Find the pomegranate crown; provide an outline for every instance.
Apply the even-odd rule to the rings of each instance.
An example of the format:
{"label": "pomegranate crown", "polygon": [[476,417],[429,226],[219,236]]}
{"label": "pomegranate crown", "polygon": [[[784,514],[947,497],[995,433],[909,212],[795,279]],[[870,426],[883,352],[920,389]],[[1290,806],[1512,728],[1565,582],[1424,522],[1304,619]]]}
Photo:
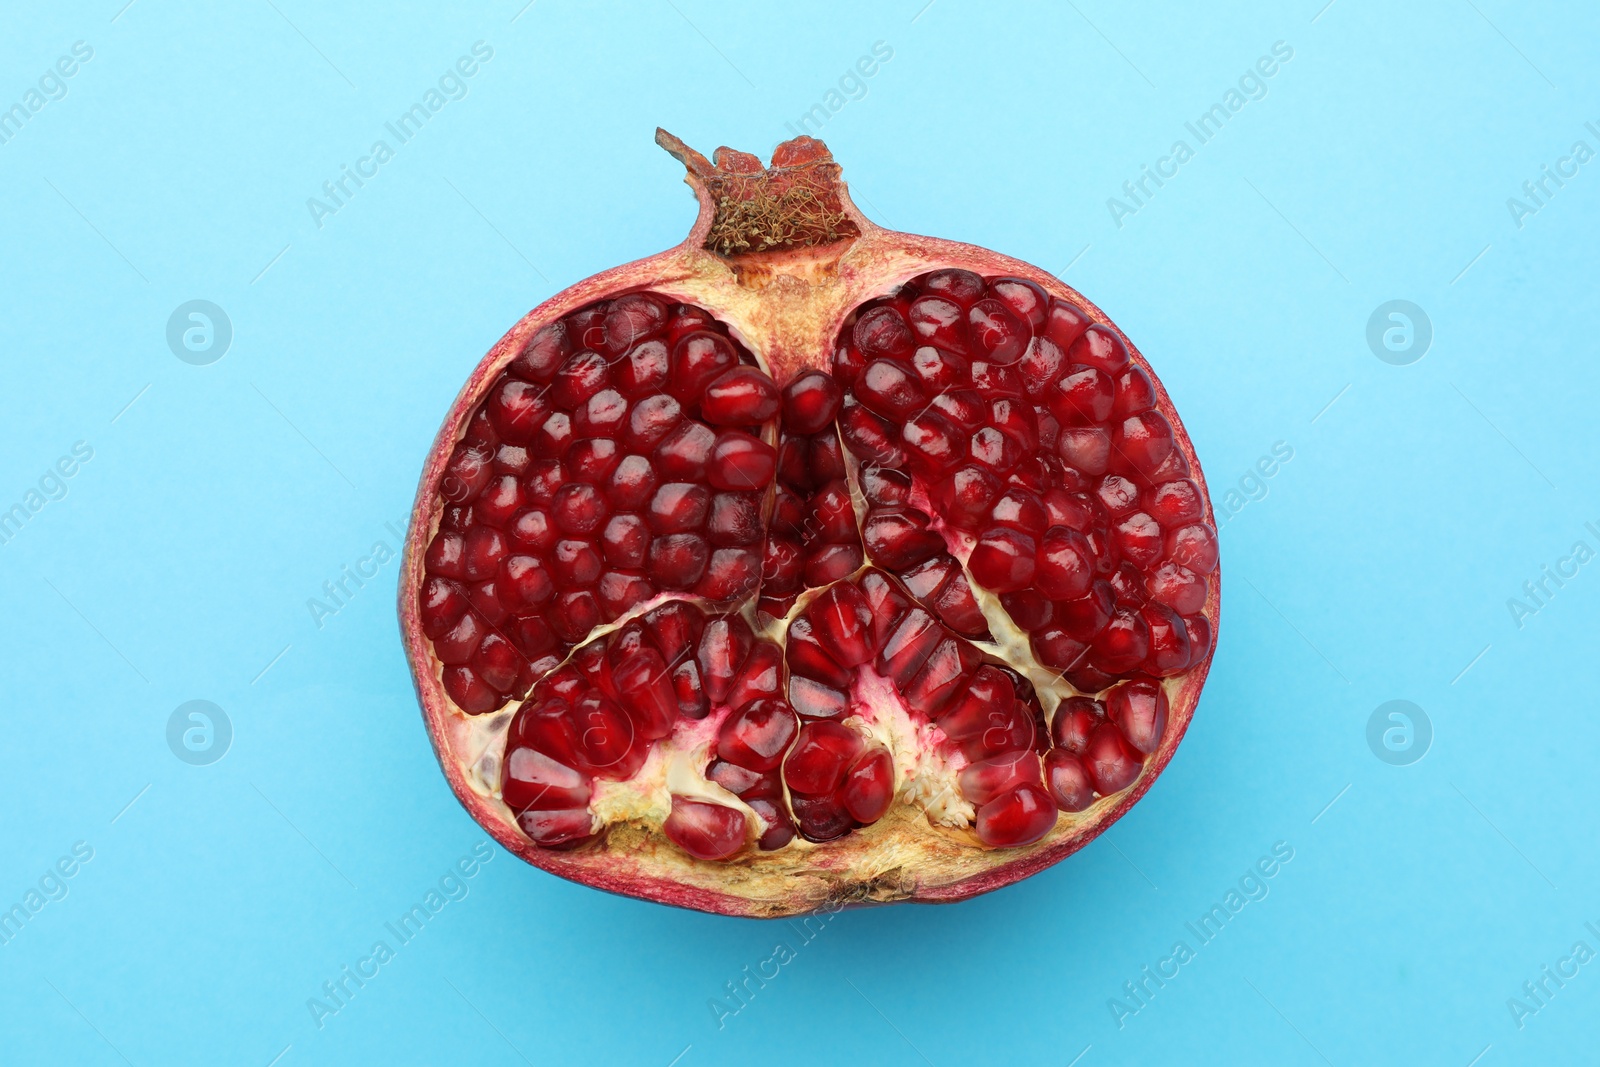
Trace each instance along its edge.
{"label": "pomegranate crown", "polygon": [[701,247],[721,256],[788,251],[853,240],[862,234],[859,217],[845,194],[839,168],[823,142],[804,135],[779,144],[772,153],[770,165],[763,165],[758,156],[723,146],[714,151],[714,162],[666,131],[658,128],[655,141],[686,166],[687,178],[711,216]]}

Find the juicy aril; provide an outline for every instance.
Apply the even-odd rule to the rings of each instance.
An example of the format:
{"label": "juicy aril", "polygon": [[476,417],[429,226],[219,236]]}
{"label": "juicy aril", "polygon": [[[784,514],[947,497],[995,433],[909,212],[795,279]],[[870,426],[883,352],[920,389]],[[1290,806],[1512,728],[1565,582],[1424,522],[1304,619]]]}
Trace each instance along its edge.
{"label": "juicy aril", "polygon": [[620,893],[726,914],[780,917],[845,902],[957,900],[1019,880],[1078,849],[1131,807],[1170,759],[1190,719],[1213,653],[1218,611],[1217,542],[1198,461],[1165,392],[1142,356],[1101,311],[1045,271],[977,247],[880,229],[854,209],[825,146],[807,137],[778,146],[770,164],[723,147],[713,163],[661,131],[656,140],[686,165],[701,213],[683,245],[581,282],[528,313],[485,357],[450,410],[422,475],[400,583],[402,628],[429,732],[458,799],[505,846],[546,871]]}

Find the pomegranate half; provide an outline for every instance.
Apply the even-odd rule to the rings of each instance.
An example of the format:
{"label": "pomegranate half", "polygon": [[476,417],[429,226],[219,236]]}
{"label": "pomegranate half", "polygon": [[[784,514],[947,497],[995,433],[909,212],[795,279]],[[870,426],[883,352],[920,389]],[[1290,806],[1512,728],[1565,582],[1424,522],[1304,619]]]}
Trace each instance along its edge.
{"label": "pomegranate half", "polygon": [[681,246],[584,280],[531,311],[489,351],[452,405],[422,473],[399,582],[402,631],[428,730],[448,781],[465,808],[506,847],[543,870],[618,893],[734,916],[784,916],[857,903],[958,900],[1015,882],[1074,852],[1131,808],[1171,758],[1191,718],[1214,651],[1219,605],[1218,544],[1200,465],[1169,398],[1144,358],[1099,309],[1043,270],[975,246],[883,230],[855,210],[825,145],[805,136],[778,146],[770,163],[723,147],[712,162],[661,130],[656,140],[685,165],[701,211]]}

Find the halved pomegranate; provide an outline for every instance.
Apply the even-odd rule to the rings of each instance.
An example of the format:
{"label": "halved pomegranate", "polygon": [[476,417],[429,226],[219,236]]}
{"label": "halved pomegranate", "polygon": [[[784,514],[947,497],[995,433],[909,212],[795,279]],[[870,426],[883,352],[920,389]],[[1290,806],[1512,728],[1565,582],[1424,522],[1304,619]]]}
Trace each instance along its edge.
{"label": "halved pomegranate", "polygon": [[1168,396],[1142,356],[1101,311],[1045,271],[977,247],[880,229],[854,209],[825,146],[804,136],[777,147],[771,163],[722,147],[713,163],[660,130],[656,140],[686,165],[701,213],[682,246],[582,281],[529,313],[487,354],[451,408],[422,474],[399,595],[403,633],[431,739],[456,796],[501,843],[541,869],[619,893],[730,915],[785,916],[845,903],[956,900],[1012,883],[1074,852],[1128,810],[1168,763],[1191,718],[1215,648],[1219,603],[1218,542],[1199,463]]}

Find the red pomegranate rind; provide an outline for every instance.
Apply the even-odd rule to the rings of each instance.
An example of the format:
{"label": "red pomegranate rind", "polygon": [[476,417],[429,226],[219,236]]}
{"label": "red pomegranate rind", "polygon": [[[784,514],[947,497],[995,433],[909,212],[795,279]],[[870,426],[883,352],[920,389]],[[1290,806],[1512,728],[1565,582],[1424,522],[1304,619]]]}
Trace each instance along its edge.
{"label": "red pomegranate rind", "polygon": [[[664,134],[660,140],[688,164],[702,214],[683,246],[589,279],[536,308],[488,354],[452,408],[424,472],[402,569],[401,623],[430,734],[456,796],[497,839],[534,865],[602,889],[728,915],[790,915],[837,903],[958,900],[1023,878],[1083,846],[1139,799],[1170,759],[1192,716],[1216,640],[1216,541],[1198,461],[1166,394],[1140,354],[1097,308],[1047,274],[984,249],[881,230],[854,211],[825,148],[807,138],[783,147],[768,170],[743,153],[718,152],[716,167]],[[853,730],[861,745],[828,793],[795,793],[768,764],[787,727],[798,725],[785,758],[814,727]],[[916,675],[879,673],[888,641],[914,611],[940,636]],[[775,572],[823,546],[859,557],[785,587]],[[904,672],[928,640],[909,625],[882,669]],[[837,494],[814,502],[842,462],[850,523]],[[805,530],[821,516],[841,540],[815,541]],[[701,669],[706,630],[723,660]],[[729,212],[715,191],[739,187],[741,207]],[[947,694],[953,679],[995,707]],[[762,701],[777,709],[727,725]],[[926,804],[936,781],[948,783],[942,803]]]}

